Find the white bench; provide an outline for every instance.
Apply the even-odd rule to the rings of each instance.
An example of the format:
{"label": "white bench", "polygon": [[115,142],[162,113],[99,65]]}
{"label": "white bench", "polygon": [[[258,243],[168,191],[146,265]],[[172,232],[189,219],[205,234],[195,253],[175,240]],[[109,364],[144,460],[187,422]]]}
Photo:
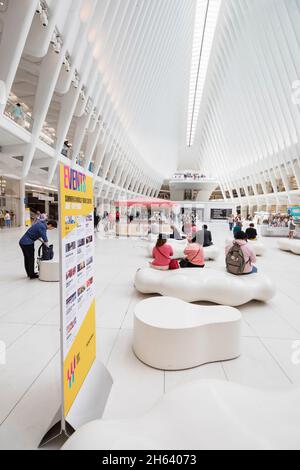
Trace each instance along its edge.
{"label": "white bench", "polygon": [[[266,237],[288,237],[289,233],[289,228],[285,227],[270,227],[267,225],[262,225],[260,230],[261,236]],[[298,227],[297,226],[295,233],[295,238],[300,238],[300,228]]]}
{"label": "white bench", "polygon": [[55,260],[50,260],[52,261],[39,261],[39,277],[40,281],[47,282],[59,282],[60,278],[60,265],[59,261]]}
{"label": "white bench", "polygon": [[138,270],[136,274],[134,283],[136,288],[140,293],[147,294],[159,294],[163,296],[178,298],[187,302],[193,302],[204,301],[236,307],[247,303],[252,300],[256,300],[266,302],[273,298],[275,294],[275,287],[270,279],[261,274],[252,274],[244,276],[235,276],[228,273],[224,270],[220,270],[209,268],[200,269],[198,268],[174,270],[175,271],[159,271],[150,267]]}
{"label": "white bench", "polygon": [[256,256],[263,256],[265,253],[266,249],[264,244],[258,239],[259,240],[249,240],[248,242],[251,246],[253,249]]}
{"label": "white bench", "polygon": [[[185,240],[181,241],[170,239],[167,243],[172,246],[174,254],[172,259],[181,259],[185,258],[184,250],[186,249],[187,245],[187,241]],[[212,260],[212,261],[217,259],[219,255],[219,250],[215,245],[211,245],[213,246],[205,247],[204,250],[205,260],[207,261]],[[147,247],[147,255],[152,258],[153,248],[155,247],[155,243],[149,243]]]}
{"label": "white bench", "polygon": [[152,410],[137,419],[119,420],[112,421],[102,420],[94,421],[82,427],[64,445],[63,450],[148,450],[226,450],[300,450],[300,388],[294,388],[278,392],[273,390],[261,391],[225,381],[203,380],[183,385],[164,395]]}
{"label": "white bench", "polygon": [[279,240],[278,243],[279,248],[283,251],[287,251],[297,255],[300,255],[300,242],[299,240],[281,239],[283,240]]}
{"label": "white bench", "polygon": [[156,369],[169,370],[183,370],[209,363],[231,360],[240,356],[241,324],[241,316],[240,311],[232,307],[216,306],[199,306],[190,304],[174,298],[164,297],[157,297],[142,301],[136,306],[134,314],[134,332],[133,349],[137,357],[144,363]]}

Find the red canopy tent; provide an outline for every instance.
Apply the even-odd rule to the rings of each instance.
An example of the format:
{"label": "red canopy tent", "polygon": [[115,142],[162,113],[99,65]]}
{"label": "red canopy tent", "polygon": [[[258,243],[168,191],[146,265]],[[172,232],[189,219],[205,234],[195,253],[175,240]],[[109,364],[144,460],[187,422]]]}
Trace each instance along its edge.
{"label": "red canopy tent", "polygon": [[154,207],[152,206],[160,207],[164,207],[171,208],[178,205],[174,202],[173,201],[169,201],[162,199],[133,199],[131,200],[123,200],[117,201],[114,203],[116,207],[126,206],[127,207],[139,206],[150,207]]}

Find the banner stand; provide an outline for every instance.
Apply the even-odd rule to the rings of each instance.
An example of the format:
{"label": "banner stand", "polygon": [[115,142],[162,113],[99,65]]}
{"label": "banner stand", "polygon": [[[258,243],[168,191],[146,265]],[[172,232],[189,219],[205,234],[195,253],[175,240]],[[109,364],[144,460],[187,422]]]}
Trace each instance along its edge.
{"label": "banner stand", "polygon": [[95,263],[95,239],[93,213],[94,209],[93,200],[93,181],[91,177],[84,173],[82,169],[77,170],[61,163],[58,170],[59,191],[60,269],[60,327],[61,377],[61,405],[48,431],[38,447],[42,447],[58,438],[68,438],[80,427],[94,420],[102,418],[113,381],[106,367],[97,360],[96,328]]}
{"label": "banner stand", "polygon": [[61,437],[65,437],[67,439],[76,431],[68,424],[70,423],[66,423],[66,427],[65,431],[63,428],[62,421],[60,418],[62,415],[62,408],[60,408],[57,413],[49,429],[43,438],[38,447],[40,449],[45,446]]}
{"label": "banner stand", "polygon": [[55,416],[49,429],[38,446],[41,448],[61,437],[69,438],[78,428],[91,421],[102,418],[105,408],[113,383],[112,378],[105,366],[101,362],[96,360],[89,373],[79,393],[73,406],[68,415],[66,420],[62,419],[63,412],[61,407]]}

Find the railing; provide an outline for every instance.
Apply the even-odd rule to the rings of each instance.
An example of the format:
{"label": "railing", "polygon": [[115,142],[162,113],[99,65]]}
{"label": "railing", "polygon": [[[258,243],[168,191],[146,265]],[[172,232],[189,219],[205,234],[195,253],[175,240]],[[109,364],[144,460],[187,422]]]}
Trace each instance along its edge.
{"label": "railing", "polygon": [[40,140],[41,140],[48,145],[52,147],[55,147],[56,141],[56,135],[48,129],[47,128],[43,128],[40,135]]}
{"label": "railing", "polygon": [[67,158],[70,159],[72,159],[73,153],[72,147],[68,147],[65,145],[64,145],[61,151],[61,154]]}
{"label": "railing", "polygon": [[18,105],[9,99],[8,98],[4,114],[14,122],[26,130],[30,132],[32,132],[34,120],[33,119],[29,114],[24,111],[23,112],[22,106],[16,106]]}
{"label": "railing", "polygon": [[192,183],[199,182],[208,182],[206,183],[215,182],[218,180],[215,178],[211,178],[203,176],[185,176],[187,177],[181,176],[182,177],[177,176],[179,177],[174,177],[170,179],[170,183],[179,183],[194,182]]}

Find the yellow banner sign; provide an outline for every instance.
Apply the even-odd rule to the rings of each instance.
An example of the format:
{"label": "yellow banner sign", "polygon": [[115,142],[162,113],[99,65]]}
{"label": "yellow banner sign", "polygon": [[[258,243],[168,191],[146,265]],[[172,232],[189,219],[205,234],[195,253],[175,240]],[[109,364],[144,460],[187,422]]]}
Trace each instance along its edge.
{"label": "yellow banner sign", "polygon": [[61,331],[62,339],[64,407],[64,417],[66,418],[75,401],[78,394],[96,358],[95,294],[94,287],[94,232],[93,209],[93,179],[84,173],[60,164],[60,209],[61,231],[61,288],[62,310],[62,327]]}

